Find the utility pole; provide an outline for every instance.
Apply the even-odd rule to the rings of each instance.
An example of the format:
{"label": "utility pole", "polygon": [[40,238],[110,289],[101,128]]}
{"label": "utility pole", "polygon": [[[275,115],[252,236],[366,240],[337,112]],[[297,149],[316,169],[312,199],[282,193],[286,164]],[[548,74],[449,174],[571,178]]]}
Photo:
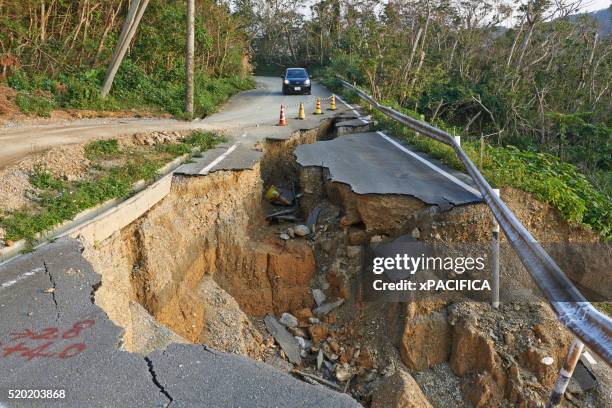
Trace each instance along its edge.
{"label": "utility pole", "polygon": [[102,97],[106,97],[111,89],[114,78],[131,42],[136,32],[138,26],[141,20],[145,10],[150,0],[132,0],[117,43],[113,53],[111,61],[108,66],[104,82],[101,92]]}
{"label": "utility pole", "polygon": [[187,40],[186,47],[185,70],[186,68],[185,77],[186,82],[185,85],[185,110],[189,115],[191,120],[193,118],[194,108],[194,51],[195,43],[194,26],[195,4],[195,0],[187,0]]}

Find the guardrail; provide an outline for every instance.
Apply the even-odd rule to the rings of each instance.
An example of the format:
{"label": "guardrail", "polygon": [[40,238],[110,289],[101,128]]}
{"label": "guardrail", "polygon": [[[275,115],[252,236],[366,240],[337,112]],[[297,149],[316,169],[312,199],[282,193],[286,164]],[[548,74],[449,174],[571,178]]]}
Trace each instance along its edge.
{"label": "guardrail", "polygon": [[430,125],[405,115],[392,108],[382,105],[352,84],[340,79],[344,87],[353,91],[362,99],[387,116],[405,125],[422,135],[429,137],[452,147],[476,185],[510,243],[539,288],[547,298],[558,318],[573,334],[610,365],[612,365],[612,319],[595,309],[571,282],[560,268],[497,195],[457,142],[453,136],[446,132]]}

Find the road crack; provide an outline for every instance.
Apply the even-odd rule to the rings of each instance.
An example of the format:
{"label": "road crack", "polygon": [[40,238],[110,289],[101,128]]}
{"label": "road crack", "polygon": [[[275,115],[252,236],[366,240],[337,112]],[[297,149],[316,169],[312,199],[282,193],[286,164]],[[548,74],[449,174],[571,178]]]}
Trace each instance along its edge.
{"label": "road crack", "polygon": [[169,401],[169,403],[165,406],[167,407],[172,404],[173,400],[173,399],[166,389],[162,386],[158,379],[153,367],[153,363],[151,359],[148,357],[144,357],[144,358],[147,363],[149,372],[151,376],[152,381],[154,384],[160,391]]}
{"label": "road crack", "polygon": [[55,280],[52,275],[48,267],[47,263],[43,261],[43,263],[45,271],[49,277],[49,280],[51,284],[51,288],[52,290],[50,291],[53,302],[55,306],[57,317],[57,321],[60,321],[60,309],[57,301],[55,291],[56,293],[57,286]]}

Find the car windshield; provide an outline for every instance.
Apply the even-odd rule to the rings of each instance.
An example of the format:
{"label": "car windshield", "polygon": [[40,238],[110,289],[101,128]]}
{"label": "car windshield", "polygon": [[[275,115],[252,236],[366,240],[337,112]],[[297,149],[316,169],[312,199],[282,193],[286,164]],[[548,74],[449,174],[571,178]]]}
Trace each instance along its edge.
{"label": "car windshield", "polygon": [[305,70],[303,69],[290,69],[292,70],[287,70],[286,77],[289,78],[306,78],[307,76],[307,74]]}

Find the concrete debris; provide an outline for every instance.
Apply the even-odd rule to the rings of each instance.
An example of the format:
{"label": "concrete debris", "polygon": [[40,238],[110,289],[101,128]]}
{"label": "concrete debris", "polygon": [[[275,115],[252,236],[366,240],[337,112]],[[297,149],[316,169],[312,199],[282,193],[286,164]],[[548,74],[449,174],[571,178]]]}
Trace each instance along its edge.
{"label": "concrete debris", "polygon": [[354,374],[352,369],[349,365],[349,364],[344,363],[346,364],[337,364],[336,367],[335,371],[336,377],[340,382],[345,382],[351,379]]}
{"label": "concrete debris", "polygon": [[314,300],[318,307],[319,307],[325,302],[326,298],[326,296],[322,290],[318,289],[313,289],[312,291]]}
{"label": "concrete debris", "polygon": [[284,352],[291,363],[299,365],[301,363],[300,350],[297,340],[271,315],[268,315],[264,318],[264,322],[267,329],[274,338]]}
{"label": "concrete debris", "polygon": [[309,234],[310,233],[310,229],[307,226],[303,225],[298,225],[294,227],[294,232],[296,236],[303,237]]}
{"label": "concrete debris", "polygon": [[298,319],[294,316],[288,313],[283,313],[280,319],[279,320],[280,323],[289,328],[297,327],[298,323]]}
{"label": "concrete debris", "polygon": [[340,306],[344,303],[344,299],[341,298],[333,302],[324,304],[318,307],[313,310],[314,313],[320,315],[325,315]]}
{"label": "concrete debris", "polygon": [[285,233],[281,233],[279,236],[279,237],[281,240],[285,240],[286,241],[290,239],[290,236],[289,235]]}

